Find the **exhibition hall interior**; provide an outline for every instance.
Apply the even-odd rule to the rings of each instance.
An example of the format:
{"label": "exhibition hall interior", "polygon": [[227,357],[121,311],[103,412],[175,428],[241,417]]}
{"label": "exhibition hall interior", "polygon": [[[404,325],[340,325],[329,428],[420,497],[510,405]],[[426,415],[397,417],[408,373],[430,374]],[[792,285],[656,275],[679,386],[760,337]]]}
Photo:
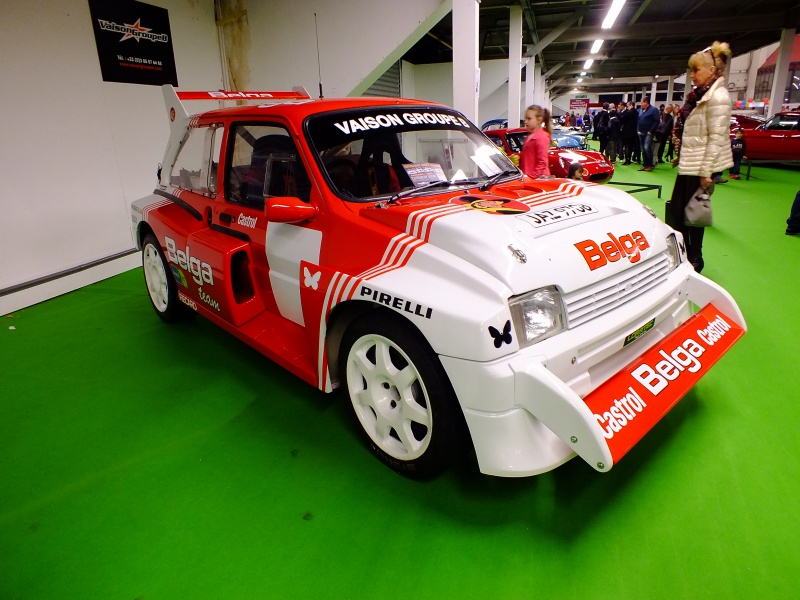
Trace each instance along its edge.
{"label": "exhibition hall interior", "polygon": [[800,461],[797,355],[800,320],[800,6],[792,0],[403,0],[146,0],[47,0],[6,4],[0,39],[4,82],[0,253],[0,599],[342,598],[745,599],[795,597],[800,583]]}

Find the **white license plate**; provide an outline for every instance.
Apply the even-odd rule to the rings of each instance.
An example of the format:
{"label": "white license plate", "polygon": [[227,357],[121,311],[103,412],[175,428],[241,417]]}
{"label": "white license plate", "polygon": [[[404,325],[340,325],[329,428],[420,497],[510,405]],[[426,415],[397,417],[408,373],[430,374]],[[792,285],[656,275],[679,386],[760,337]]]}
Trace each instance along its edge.
{"label": "white license plate", "polygon": [[570,203],[548,209],[528,212],[525,217],[530,219],[534,227],[541,227],[573,218],[579,217],[598,212],[596,208],[590,205],[581,203]]}

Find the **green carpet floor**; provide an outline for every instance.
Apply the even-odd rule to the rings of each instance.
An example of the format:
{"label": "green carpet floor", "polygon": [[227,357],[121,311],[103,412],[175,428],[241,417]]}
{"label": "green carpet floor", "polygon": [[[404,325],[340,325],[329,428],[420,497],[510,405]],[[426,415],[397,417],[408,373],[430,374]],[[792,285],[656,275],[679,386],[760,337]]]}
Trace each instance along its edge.
{"label": "green carpet floor", "polygon": [[[784,236],[785,220],[800,182],[798,170],[755,166],[752,178],[721,185],[713,198],[717,225],[705,235],[706,275],[726,287],[740,303],[750,331],[632,452],[608,474],[599,474],[578,459],[550,473],[535,478],[505,479],[482,476],[468,457],[439,479],[423,483],[406,480],[380,465],[359,442],[340,396],[322,394],[281,370],[247,346],[200,318],[174,326],[162,325],[150,306],[139,269],[0,318],[0,600],[77,599],[450,599],[796,599],[800,585],[800,390],[798,386],[800,325],[800,239]],[[635,195],[662,215],[676,172],[666,165],[644,174],[636,166],[618,167],[614,180],[663,184],[662,199],[652,191]]]}

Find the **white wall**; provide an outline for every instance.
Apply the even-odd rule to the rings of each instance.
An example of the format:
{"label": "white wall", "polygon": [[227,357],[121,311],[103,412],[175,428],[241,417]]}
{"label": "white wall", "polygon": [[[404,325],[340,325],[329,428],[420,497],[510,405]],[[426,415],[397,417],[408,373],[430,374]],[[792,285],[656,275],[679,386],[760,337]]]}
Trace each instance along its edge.
{"label": "white wall", "polygon": [[390,0],[349,0],[345,3],[326,0],[247,0],[243,2],[249,24],[251,88],[266,89],[289,89],[294,85],[304,85],[315,98],[318,94],[318,69],[314,14],[317,18],[321,72],[324,96],[331,97],[358,95],[366,89],[451,10],[451,0],[405,0],[401,3]]}
{"label": "white wall", "polygon": [[[414,97],[453,106],[453,63],[437,63],[416,65],[402,64],[403,82],[413,80]],[[507,98],[508,78],[508,60],[503,60],[479,61],[479,66],[481,77],[477,126],[488,119],[506,117],[508,110]]]}
{"label": "white wall", "polygon": [[[35,2],[3,2],[3,17],[0,23],[0,78],[4,83],[3,116],[0,120],[0,174],[3,184],[0,194],[0,290],[8,288],[117,254],[133,247],[129,226],[131,201],[152,191],[156,184],[155,172],[167,140],[168,128],[161,91],[157,86],[129,85],[102,81],[87,0],[39,0]],[[213,2],[186,2],[179,0],[158,0],[157,5],[168,8],[180,86],[213,90],[220,87],[220,65]]]}

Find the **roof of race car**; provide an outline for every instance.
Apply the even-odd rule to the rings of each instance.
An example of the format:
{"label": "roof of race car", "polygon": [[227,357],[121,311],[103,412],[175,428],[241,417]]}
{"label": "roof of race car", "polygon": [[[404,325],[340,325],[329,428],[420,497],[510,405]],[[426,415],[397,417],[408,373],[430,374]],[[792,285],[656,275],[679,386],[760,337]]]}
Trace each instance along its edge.
{"label": "roof of race car", "polygon": [[400,98],[368,97],[321,99],[264,104],[258,104],[221,108],[194,114],[194,116],[203,121],[223,118],[240,117],[261,117],[269,115],[281,115],[298,119],[302,119],[311,115],[340,110],[386,106],[427,106],[452,110],[444,105],[438,103],[421,100]]}

